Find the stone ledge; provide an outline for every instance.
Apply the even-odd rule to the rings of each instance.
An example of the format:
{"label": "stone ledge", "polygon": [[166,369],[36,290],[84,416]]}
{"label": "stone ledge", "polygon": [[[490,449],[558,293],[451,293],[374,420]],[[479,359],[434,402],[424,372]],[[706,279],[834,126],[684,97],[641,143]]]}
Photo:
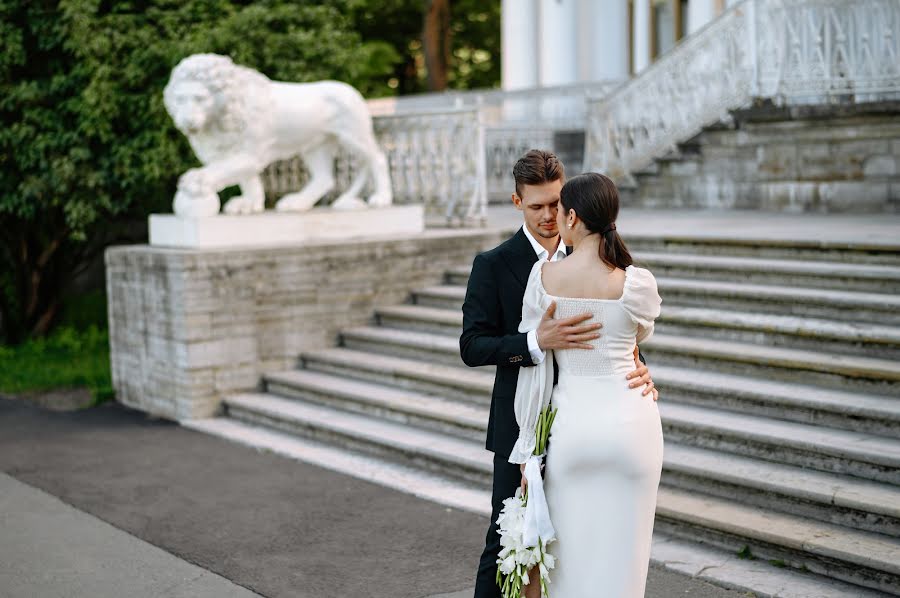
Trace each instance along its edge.
{"label": "stone ledge", "polygon": [[393,237],[420,234],[424,229],[424,209],[421,204],[372,209],[348,211],[321,208],[301,213],[290,213],[270,211],[247,215],[218,215],[210,218],[190,219],[168,214],[152,214],[149,220],[150,246],[182,248],[226,248],[305,244],[311,241],[346,240],[370,237]]}

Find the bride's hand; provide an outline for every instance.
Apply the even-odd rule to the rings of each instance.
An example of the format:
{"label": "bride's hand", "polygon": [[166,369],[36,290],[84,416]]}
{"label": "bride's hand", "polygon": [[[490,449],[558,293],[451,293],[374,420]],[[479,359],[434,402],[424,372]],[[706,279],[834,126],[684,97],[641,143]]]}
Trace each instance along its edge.
{"label": "bride's hand", "polygon": [[526,491],[527,487],[527,480],[524,474],[525,468],[525,463],[520,464],[521,481],[520,485],[523,495]]}
{"label": "bride's hand", "polygon": [[659,396],[658,392],[652,379],[649,370],[646,365],[639,360],[639,350],[637,345],[634,350],[635,369],[625,377],[631,381],[628,388],[636,388],[640,386],[645,386],[641,395],[645,396],[652,393],[652,400],[657,401]]}

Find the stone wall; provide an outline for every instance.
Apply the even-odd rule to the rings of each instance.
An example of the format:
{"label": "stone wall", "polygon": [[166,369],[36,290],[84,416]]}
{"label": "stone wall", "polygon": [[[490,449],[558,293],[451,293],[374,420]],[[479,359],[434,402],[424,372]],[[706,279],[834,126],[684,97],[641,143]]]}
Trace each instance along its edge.
{"label": "stone wall", "polygon": [[795,107],[790,108],[762,107],[734,113],[734,127],[717,126],[709,128],[688,143],[683,144],[677,154],[658,160],[654,168],[637,176],[637,187],[623,191],[623,205],[634,207],[736,208],[799,212],[900,212],[900,102],[872,104]]}
{"label": "stone wall", "polygon": [[262,372],[293,368],[301,351],[334,345],[338,329],[369,323],[374,308],[404,301],[412,288],[438,283],[448,268],[470,263],[476,252],[497,245],[502,235],[495,231],[432,230],[412,238],[312,244],[302,246],[232,250],[180,250],[139,245],[110,247],[105,254],[113,387],[119,402],[151,414],[175,420],[214,415],[219,409],[222,394],[257,388]]}

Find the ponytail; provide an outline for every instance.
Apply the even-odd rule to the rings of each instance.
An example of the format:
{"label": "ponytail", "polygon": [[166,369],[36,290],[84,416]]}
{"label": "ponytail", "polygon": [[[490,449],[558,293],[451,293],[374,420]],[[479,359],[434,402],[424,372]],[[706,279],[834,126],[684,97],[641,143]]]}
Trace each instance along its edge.
{"label": "ponytail", "polygon": [[608,266],[623,269],[633,264],[633,259],[625,243],[616,231],[616,220],[619,209],[619,200],[618,191],[612,180],[600,173],[586,173],[574,177],[564,184],[560,194],[560,202],[564,210],[573,209],[591,233],[599,234],[601,241],[599,248],[599,257]]}

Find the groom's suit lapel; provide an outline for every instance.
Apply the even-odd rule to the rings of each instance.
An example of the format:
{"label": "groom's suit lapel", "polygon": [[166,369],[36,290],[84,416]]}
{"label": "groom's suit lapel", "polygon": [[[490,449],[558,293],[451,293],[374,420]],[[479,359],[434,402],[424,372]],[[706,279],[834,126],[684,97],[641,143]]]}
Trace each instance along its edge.
{"label": "groom's suit lapel", "polygon": [[508,242],[507,249],[502,255],[514,277],[520,284],[523,290],[525,289],[532,267],[537,260],[537,256],[531,244],[521,228]]}

